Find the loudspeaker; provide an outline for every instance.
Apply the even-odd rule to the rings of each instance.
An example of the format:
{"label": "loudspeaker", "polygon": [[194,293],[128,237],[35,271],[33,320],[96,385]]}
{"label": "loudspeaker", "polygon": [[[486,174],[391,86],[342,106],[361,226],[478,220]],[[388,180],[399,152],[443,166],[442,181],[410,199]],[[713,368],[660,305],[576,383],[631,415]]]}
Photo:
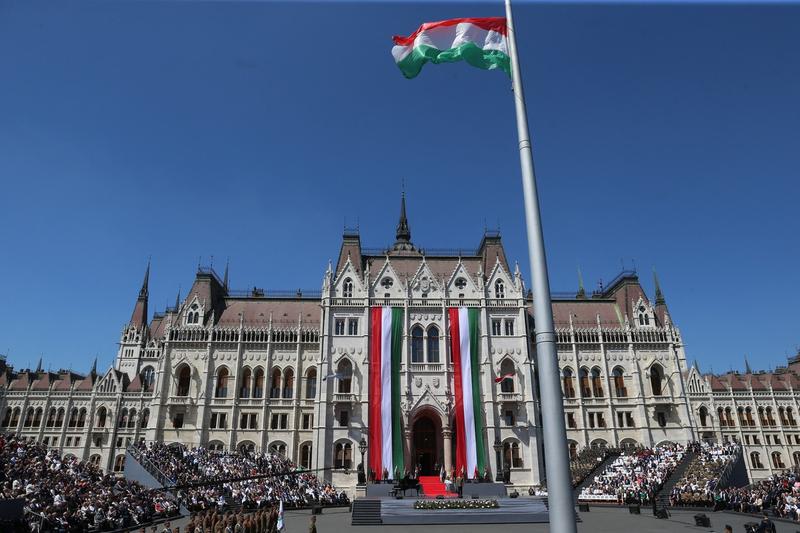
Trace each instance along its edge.
{"label": "loudspeaker", "polygon": [[663,508],[657,508],[654,512],[654,516],[659,519],[667,519],[669,515],[668,514],[667,510]]}
{"label": "loudspeaker", "polygon": [[517,498],[519,497],[519,493],[515,491],[508,496],[511,498]]}
{"label": "loudspeaker", "polygon": [[701,513],[701,514],[694,515],[694,518],[696,526],[703,527],[710,527],[711,523],[709,517],[706,515]]}
{"label": "loudspeaker", "polygon": [[637,514],[637,515],[641,514],[641,506],[638,504],[632,504],[630,505],[629,506],[629,513],[632,514]]}
{"label": "loudspeaker", "polygon": [[579,503],[578,506],[580,512],[590,512],[590,509],[589,504],[585,503]]}
{"label": "loudspeaker", "polygon": [[322,507],[318,505],[312,508],[312,514],[315,515],[321,515],[323,511]]}

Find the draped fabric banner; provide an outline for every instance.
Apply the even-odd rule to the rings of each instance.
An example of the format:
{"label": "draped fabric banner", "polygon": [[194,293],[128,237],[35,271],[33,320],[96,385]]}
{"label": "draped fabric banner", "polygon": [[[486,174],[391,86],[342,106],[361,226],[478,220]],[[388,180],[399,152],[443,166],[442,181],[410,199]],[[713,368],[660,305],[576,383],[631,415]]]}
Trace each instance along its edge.
{"label": "draped fabric banner", "polygon": [[485,448],[484,444],[480,386],[479,331],[479,309],[460,308],[448,308],[450,327],[451,354],[454,367],[455,420],[457,434],[456,455],[456,472],[465,474],[470,479],[474,478],[476,473],[481,476],[485,469]]}
{"label": "draped fabric banner", "polygon": [[387,479],[394,479],[396,473],[401,478],[404,474],[403,446],[400,413],[400,367],[403,337],[403,308],[373,307],[370,311],[369,399],[369,469],[375,473],[376,479],[383,479],[385,470]]}

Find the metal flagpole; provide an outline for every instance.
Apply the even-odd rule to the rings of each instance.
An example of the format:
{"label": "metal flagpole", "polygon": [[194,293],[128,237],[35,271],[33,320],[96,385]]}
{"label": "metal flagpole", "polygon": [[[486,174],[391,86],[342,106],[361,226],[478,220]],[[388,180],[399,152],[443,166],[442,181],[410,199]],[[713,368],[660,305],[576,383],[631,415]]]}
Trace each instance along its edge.
{"label": "metal flagpole", "polygon": [[575,511],[567,451],[567,442],[563,404],[557,360],[549,284],[532,152],[522,83],[510,0],[505,0],[508,35],[521,164],[525,211],[532,279],[535,338],[541,403],[541,422],[547,426],[543,431],[549,510],[550,531],[554,533],[576,533]]}

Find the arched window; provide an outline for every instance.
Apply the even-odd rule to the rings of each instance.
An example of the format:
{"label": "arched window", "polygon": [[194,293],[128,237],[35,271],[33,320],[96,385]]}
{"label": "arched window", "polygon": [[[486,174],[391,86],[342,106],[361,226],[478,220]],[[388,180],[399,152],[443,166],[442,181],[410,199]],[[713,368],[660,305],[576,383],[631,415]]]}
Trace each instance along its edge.
{"label": "arched window", "polygon": [[350,442],[339,442],[334,445],[334,468],[339,469],[352,469],[352,446]]}
{"label": "arched window", "polygon": [[212,452],[220,452],[224,450],[224,446],[222,442],[220,441],[211,441],[208,445],[208,449]]}
{"label": "arched window", "polygon": [[707,409],[703,406],[701,406],[699,410],[700,424],[700,425],[704,427],[707,426],[707,422],[708,414]]}
{"label": "arched window", "polygon": [[638,443],[633,439],[627,438],[629,439],[624,439],[620,442],[620,446],[621,448],[630,450],[635,449],[638,445]]}
{"label": "arched window", "polygon": [[721,427],[726,427],[727,425],[726,420],[724,415],[724,411],[722,407],[717,408],[718,413],[718,417],[719,423]]}
{"label": "arched window", "polygon": [[501,365],[500,373],[502,378],[501,385],[501,393],[513,393],[515,388],[514,386],[516,371],[514,363],[509,359],[505,359]]}
{"label": "arched window", "polygon": [[246,367],[242,370],[242,375],[240,383],[240,398],[249,398],[252,386],[251,382],[252,378],[252,372],[250,368]]}
{"label": "arched window", "polygon": [[262,398],[264,390],[264,370],[259,366],[255,371],[254,383],[253,388],[253,398]]}
{"label": "arched window", "polygon": [[223,398],[227,397],[227,388],[229,376],[229,370],[225,367],[223,367],[218,370],[216,381],[215,394],[215,398]]}
{"label": "arched window", "polygon": [[800,453],[799,451],[795,451],[792,455],[793,460],[793,464],[796,466],[800,466]]}
{"label": "arched window", "polygon": [[23,426],[27,428],[31,427],[34,417],[34,409],[33,407],[29,407],[26,411],[26,415],[24,421]]}
{"label": "arched window", "polygon": [[780,452],[775,451],[771,453],[771,457],[773,465],[774,468],[781,469],[785,468],[785,466],[783,462],[782,461]]}
{"label": "arched window", "polygon": [[654,364],[650,370],[650,378],[652,393],[655,396],[661,396],[663,391],[662,392],[662,387],[663,371],[660,365]]}
{"label": "arched window", "polygon": [[77,423],[77,427],[81,428],[85,426],[87,411],[85,408],[81,408],[78,418]]}
{"label": "arched window", "polygon": [[279,368],[275,368],[272,373],[271,381],[270,394],[270,398],[280,398],[281,386],[281,372]]}
{"label": "arched window", "polygon": [[41,407],[36,409],[33,422],[33,427],[39,428],[41,424],[41,420],[43,416],[43,410]]}
{"label": "arched window", "polygon": [[125,456],[126,455],[122,454],[116,456],[114,463],[113,471],[116,472],[122,472],[124,469],[125,460]]}
{"label": "arched window", "polygon": [[503,443],[504,462],[504,466],[511,468],[523,468],[523,462],[520,451],[520,445],[518,441],[513,439],[509,439]]}
{"label": "arched window", "polygon": [[592,441],[590,445],[591,448],[597,450],[601,450],[606,449],[607,445],[606,441],[602,439],[597,439],[593,441]]}
{"label": "arched window", "polygon": [[[55,424],[55,427],[63,427],[66,412],[64,408],[60,408],[58,411]],[[12,425],[16,425],[12,421]]]}
{"label": "arched window", "polygon": [[145,392],[152,392],[154,386],[155,376],[155,371],[152,366],[147,366],[140,372],[140,377],[142,385],[142,390]]}
{"label": "arched window", "polygon": [[344,298],[353,298],[353,283],[350,278],[346,278],[343,283],[342,288],[342,294]]}
{"label": "arched window", "polygon": [[494,287],[495,291],[495,298],[500,299],[504,298],[505,296],[504,284],[502,280],[497,280],[495,283]]}
{"label": "arched window", "polygon": [[439,329],[435,326],[431,326],[428,330],[427,343],[427,359],[429,363],[439,363]]}
{"label": "arched window", "polygon": [[128,413],[127,409],[124,408],[120,410],[120,411],[118,419],[118,428],[122,428],[126,427],[128,418]]}
{"label": "arched window", "polygon": [[788,420],[789,425],[793,427],[797,425],[797,423],[793,415],[793,410],[791,407],[787,407],[786,411],[786,415]]}
{"label": "arched window", "polygon": [[312,446],[311,442],[307,442],[300,445],[300,456],[299,467],[306,469],[310,469],[311,463],[311,454]]}
{"label": "arched window", "polygon": [[579,369],[579,384],[582,397],[586,398],[590,398],[592,396],[589,381],[589,375],[588,371],[585,367]]}
{"label": "arched window", "polygon": [[562,376],[563,394],[564,398],[574,398],[575,396],[574,381],[573,372],[570,367],[565,367],[562,371]]}
{"label": "arched window", "polygon": [[778,406],[778,413],[781,425],[784,426],[788,425],[788,422],[785,415],[785,411],[784,407],[780,406],[779,408]]}
{"label": "arched window", "polygon": [[[51,407],[49,411],[48,416],[46,422],[46,427],[51,428],[55,425],[56,415],[57,411],[55,407]],[[7,417],[11,418],[10,417],[10,408],[7,412]],[[7,427],[8,425],[4,419],[4,423],[3,427]]]}
{"label": "arched window", "polygon": [[101,459],[101,456],[98,454],[95,454],[91,455],[89,460],[90,464],[91,464],[96,467],[99,467]]}
{"label": "arched window", "polygon": [[307,371],[306,376],[305,399],[314,399],[316,395],[317,379],[317,374],[316,369],[312,368]]}
{"label": "arched window", "polygon": [[411,349],[412,363],[420,363],[424,362],[423,331],[422,327],[415,325],[411,331]]}
{"label": "arched window", "polygon": [[255,452],[255,444],[250,441],[242,441],[237,447],[240,453],[245,454],[251,454]]}
{"label": "arched window", "polygon": [[106,423],[107,411],[105,407],[101,406],[97,412],[97,418],[96,427],[100,428],[104,428]]}
{"label": "arched window", "polygon": [[615,367],[612,373],[615,392],[616,397],[621,398],[627,397],[627,392],[624,381],[624,373],[621,367]]}
{"label": "arched window", "polygon": [[601,378],[601,372],[599,368],[596,367],[591,370],[592,384],[592,390],[594,397],[599,398],[604,397]]}
{"label": "arched window", "polygon": [[286,444],[282,442],[278,441],[270,444],[268,448],[270,453],[284,457],[286,456]]}
{"label": "arched window", "polygon": [[177,396],[188,396],[189,392],[191,377],[191,370],[188,365],[184,364],[180,368],[178,372],[178,377]]}
{"label": "arched window", "polygon": [[352,373],[353,372],[351,362],[347,359],[342,359],[337,366],[338,382],[338,393],[351,393]]}
{"label": "arched window", "polygon": [[747,421],[747,425],[751,427],[753,427],[756,425],[752,415],[752,408],[750,407],[746,407],[745,410],[745,414]]}
{"label": "arched window", "polygon": [[768,425],[765,415],[764,409],[763,407],[759,407],[757,411],[758,411],[758,414],[759,422],[762,427]]}
{"label": "arched window", "polygon": [[148,426],[149,420],[149,409],[144,409],[142,412],[140,422],[140,428],[145,430]]}
{"label": "arched window", "polygon": [[68,423],[68,427],[72,428],[76,427],[78,419],[78,409],[76,408],[72,408],[69,419]]}
{"label": "arched window", "polygon": [[136,424],[137,419],[136,414],[137,416],[137,412],[136,409],[131,409],[128,415],[128,419],[127,428],[134,428]]}
{"label": "arched window", "polygon": [[570,460],[576,460],[578,455],[577,446],[578,448],[578,446],[577,442],[573,441],[568,441],[568,445],[569,453]]}
{"label": "arched window", "polygon": [[751,465],[752,468],[760,469],[764,467],[760,460],[760,453],[755,451],[750,453],[750,457]]}
{"label": "arched window", "polygon": [[199,307],[197,303],[193,303],[190,307],[187,316],[187,324],[200,324],[200,318]]}
{"label": "arched window", "polygon": [[773,415],[772,407],[768,406],[765,411],[766,413],[766,417],[767,423],[770,427],[774,427],[776,426],[776,422]]}
{"label": "arched window", "polygon": [[283,398],[293,398],[294,376],[293,368],[289,367],[284,370],[284,379]]}

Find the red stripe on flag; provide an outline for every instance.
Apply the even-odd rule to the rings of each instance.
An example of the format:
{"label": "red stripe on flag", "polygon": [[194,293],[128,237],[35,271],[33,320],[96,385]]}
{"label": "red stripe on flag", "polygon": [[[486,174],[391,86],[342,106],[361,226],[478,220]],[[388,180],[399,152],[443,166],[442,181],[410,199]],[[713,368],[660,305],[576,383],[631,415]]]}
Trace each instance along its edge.
{"label": "red stripe on flag", "polygon": [[450,327],[451,351],[454,367],[455,409],[456,428],[457,432],[456,443],[456,474],[460,474],[462,470],[466,473],[467,458],[466,457],[466,441],[465,419],[464,414],[461,363],[459,317],[459,312],[458,308],[448,308]]}
{"label": "red stripe on flag", "polygon": [[421,32],[438,27],[453,26],[462,23],[470,23],[483,29],[489,31],[495,31],[503,35],[507,35],[507,30],[506,19],[503,17],[488,17],[484,18],[458,18],[422,24],[416,31],[407,37],[399,36],[394,36],[393,40],[396,45],[405,46],[410,46]]}
{"label": "red stripe on flag", "polygon": [[[379,481],[382,477],[382,439],[381,416],[381,402],[382,394],[381,387],[382,311],[382,307],[372,307],[370,315],[370,342],[369,377],[369,467],[374,473]],[[369,469],[365,474],[369,475]]]}

